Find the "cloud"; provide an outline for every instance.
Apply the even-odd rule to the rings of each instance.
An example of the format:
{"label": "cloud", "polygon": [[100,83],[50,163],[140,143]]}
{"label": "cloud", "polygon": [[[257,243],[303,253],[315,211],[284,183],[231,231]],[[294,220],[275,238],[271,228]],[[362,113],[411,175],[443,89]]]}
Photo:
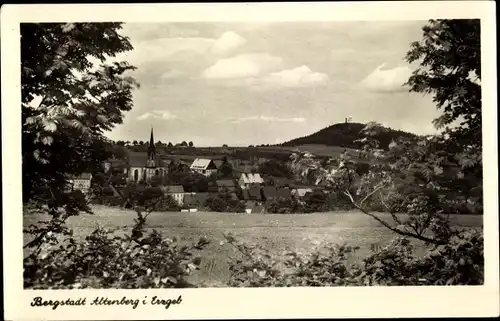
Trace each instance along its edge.
{"label": "cloud", "polygon": [[134,50],[130,52],[119,54],[114,60],[120,60],[125,59],[133,65],[140,65],[145,63],[171,61],[174,60],[182,59],[184,53],[190,53],[198,55],[202,55],[208,52],[215,41],[215,39],[195,37],[187,38],[177,37],[175,38],[162,38],[143,41],[134,45]]}
{"label": "cloud", "polygon": [[383,70],[382,68],[386,66],[383,64],[378,67],[369,75],[361,82],[364,87],[369,90],[375,92],[395,92],[408,91],[408,88],[402,85],[408,80],[411,75],[412,71],[408,66],[402,66],[390,69]]}
{"label": "cloud", "polygon": [[137,117],[137,120],[155,119],[159,119],[168,120],[177,119],[177,116],[176,116],[172,114],[168,111],[156,110],[151,111],[153,112],[147,112]]}
{"label": "cloud", "polygon": [[223,79],[244,78],[260,76],[260,75],[277,69],[282,62],[282,58],[262,53],[257,53],[253,54],[244,54],[229,58],[224,58],[219,60],[214,64],[208,68],[202,73],[202,77],[208,79]]}
{"label": "cloud", "polygon": [[317,86],[322,85],[329,81],[328,75],[321,73],[311,71],[309,67],[302,65],[302,66],[287,70],[272,73],[257,81],[266,85],[280,87],[304,87]]}
{"label": "cloud", "polygon": [[116,58],[111,59],[112,61],[125,59],[134,65],[140,65],[144,63],[168,61],[184,61],[190,58],[194,55],[220,55],[227,54],[246,43],[245,39],[234,32],[230,31],[224,33],[218,38],[190,37],[171,37],[157,38],[134,42],[134,51],[119,54]]}
{"label": "cloud", "polygon": [[201,74],[203,78],[211,80],[218,80],[217,84],[229,86],[247,86],[261,89],[270,88],[288,87],[289,88],[318,86],[322,85],[329,81],[329,76],[323,73],[314,72],[308,67],[304,65],[288,70],[277,71],[284,61],[281,57],[274,56],[267,54],[260,53],[258,54],[243,54],[233,57],[220,59]]}
{"label": "cloud", "polygon": [[145,41],[153,39],[163,38],[170,37],[168,38],[179,37],[195,37],[200,35],[200,31],[195,28],[194,29],[192,24],[160,23],[125,23],[123,27],[123,33],[130,37],[134,43],[138,43],[142,41]]}
{"label": "cloud", "polygon": [[236,33],[231,31],[223,33],[221,37],[214,42],[211,49],[212,53],[219,55],[228,53],[245,44],[248,41]]}
{"label": "cloud", "polygon": [[184,75],[184,73],[178,70],[174,69],[171,69],[165,72],[161,75],[161,78],[165,80],[170,79],[180,78],[180,77]]}
{"label": "cloud", "polygon": [[275,117],[269,116],[264,116],[260,115],[262,116],[255,116],[233,119],[232,123],[239,123],[251,121],[255,121],[274,122],[284,122],[301,123],[306,121],[306,119],[302,117],[286,118]]}

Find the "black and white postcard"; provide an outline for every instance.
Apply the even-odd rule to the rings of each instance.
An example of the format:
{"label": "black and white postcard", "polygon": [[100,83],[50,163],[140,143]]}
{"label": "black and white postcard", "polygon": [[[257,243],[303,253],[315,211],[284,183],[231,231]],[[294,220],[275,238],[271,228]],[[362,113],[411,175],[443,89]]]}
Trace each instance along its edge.
{"label": "black and white postcard", "polygon": [[10,5],[2,8],[2,161],[5,318],[17,320],[148,319],[489,316],[499,314],[497,138],[495,4],[488,1],[388,2],[78,5]]}

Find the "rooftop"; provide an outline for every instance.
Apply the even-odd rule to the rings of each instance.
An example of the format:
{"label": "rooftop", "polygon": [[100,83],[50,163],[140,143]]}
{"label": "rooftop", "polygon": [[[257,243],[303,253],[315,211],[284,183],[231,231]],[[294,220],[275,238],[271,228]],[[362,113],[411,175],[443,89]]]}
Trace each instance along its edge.
{"label": "rooftop", "polygon": [[181,185],[167,185],[169,186],[165,186],[164,189],[166,193],[184,193],[184,187]]}
{"label": "rooftop", "polygon": [[230,179],[225,179],[227,180],[217,180],[216,183],[218,187],[235,187],[236,185],[234,181]]}
{"label": "rooftop", "polygon": [[246,184],[258,183],[260,184],[264,183],[264,181],[260,175],[259,173],[242,173],[240,179]]}
{"label": "rooftop", "polygon": [[70,179],[77,180],[91,180],[92,178],[92,174],[90,173],[85,172],[78,175],[70,175]]}
{"label": "rooftop", "polygon": [[210,193],[196,193],[194,194],[186,194],[184,195],[184,199],[183,201],[185,205],[192,206],[202,206],[206,200],[210,197]]}
{"label": "rooftop", "polygon": [[242,192],[243,196],[243,199],[248,200],[262,200],[261,191],[259,187],[251,187],[251,188],[247,190],[245,188]]}
{"label": "rooftop", "polygon": [[196,158],[193,162],[191,166],[192,169],[206,169],[211,165],[209,164],[213,164],[213,161],[210,159],[200,158]]}
{"label": "rooftop", "polygon": [[[128,162],[129,166],[134,167],[145,167],[147,163],[148,158],[148,154],[145,152],[129,152],[128,155]],[[157,167],[161,167],[168,166],[168,165],[170,161],[166,160],[161,160],[158,156],[155,161],[155,166]]]}

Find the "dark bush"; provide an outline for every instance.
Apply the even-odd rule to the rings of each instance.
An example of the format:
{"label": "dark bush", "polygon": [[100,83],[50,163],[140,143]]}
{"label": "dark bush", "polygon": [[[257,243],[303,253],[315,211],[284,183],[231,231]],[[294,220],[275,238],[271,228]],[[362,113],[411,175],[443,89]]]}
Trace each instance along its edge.
{"label": "dark bush", "polygon": [[[410,241],[405,238],[398,238],[364,258],[361,264],[355,264],[349,263],[349,256],[356,251],[358,247],[327,245],[312,249],[309,255],[303,255],[293,251],[286,252],[284,261],[271,255],[268,250],[256,245],[238,242],[232,235],[225,235],[227,241],[237,248],[239,252],[243,254],[239,259],[229,261],[231,274],[229,286],[242,287],[317,286],[364,286],[387,285],[391,286],[404,285],[481,285],[484,281],[484,262],[483,239],[481,231],[465,230],[452,238],[448,244],[436,247],[423,257],[416,256]],[[285,270],[277,267],[279,263],[283,263],[289,269]]]}
{"label": "dark bush", "polygon": [[70,233],[58,238],[53,232],[46,233],[37,246],[24,260],[24,287],[35,289],[114,288],[134,289],[139,288],[181,288],[194,286],[186,281],[185,277],[198,267],[201,262],[200,257],[194,257],[193,252],[204,248],[209,242],[205,239],[201,239],[195,244],[191,246],[179,246],[175,240],[163,238],[155,229],[150,234],[145,233],[146,216],[137,211],[137,218],[130,235],[118,236],[111,231],[99,228],[86,237],[84,242],[76,242]]}

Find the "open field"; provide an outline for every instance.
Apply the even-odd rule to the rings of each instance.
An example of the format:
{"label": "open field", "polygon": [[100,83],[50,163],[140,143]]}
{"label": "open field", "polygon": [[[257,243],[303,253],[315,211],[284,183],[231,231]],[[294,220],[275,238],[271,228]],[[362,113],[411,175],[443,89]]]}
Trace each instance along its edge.
{"label": "open field", "polygon": [[353,156],[357,155],[356,150],[352,148],[347,148],[336,146],[318,145],[312,144],[307,145],[289,146],[272,147],[268,147],[270,148],[279,150],[280,149],[285,151],[289,151],[294,152],[292,151],[298,150],[302,152],[307,152],[323,157],[337,157],[341,155],[345,150]]}
{"label": "open field", "polygon": [[210,156],[210,154],[222,156],[230,152],[242,151],[250,153],[267,154],[290,154],[298,150],[302,152],[309,152],[321,157],[331,157],[338,156],[346,150],[354,155],[357,155],[356,150],[351,148],[346,148],[337,146],[333,146],[314,144],[307,145],[288,146],[250,147],[252,148],[244,147],[206,147],[184,148],[170,148],[174,155],[186,158],[198,158],[200,153],[204,155],[208,153]]}
{"label": "open field", "polygon": [[[207,286],[220,286],[228,280],[229,274],[227,261],[229,257],[235,257],[236,253],[234,248],[227,244],[221,245],[223,238],[222,233],[231,232],[239,240],[258,243],[276,254],[288,248],[306,253],[314,246],[324,242],[361,246],[353,260],[357,260],[369,253],[371,244],[383,245],[390,241],[395,235],[375,221],[362,213],[352,212],[319,213],[309,214],[242,214],[201,212],[195,213],[165,212],[163,213],[152,213],[148,218],[148,229],[158,229],[165,237],[175,237],[182,243],[195,242],[199,237],[206,236],[212,243],[200,253],[203,259],[201,270],[197,272],[189,279],[197,284],[202,282]],[[73,217],[68,220],[68,225],[73,228],[76,239],[88,234],[99,225],[108,228],[119,228],[123,232],[131,230],[136,213],[132,211],[101,206],[93,206],[95,215],[84,214],[78,217]],[[482,216],[468,215],[453,215],[451,219],[452,225],[478,228],[482,228]],[[24,226],[35,223],[43,217],[24,214]],[[426,248],[421,247],[422,254]]]}

